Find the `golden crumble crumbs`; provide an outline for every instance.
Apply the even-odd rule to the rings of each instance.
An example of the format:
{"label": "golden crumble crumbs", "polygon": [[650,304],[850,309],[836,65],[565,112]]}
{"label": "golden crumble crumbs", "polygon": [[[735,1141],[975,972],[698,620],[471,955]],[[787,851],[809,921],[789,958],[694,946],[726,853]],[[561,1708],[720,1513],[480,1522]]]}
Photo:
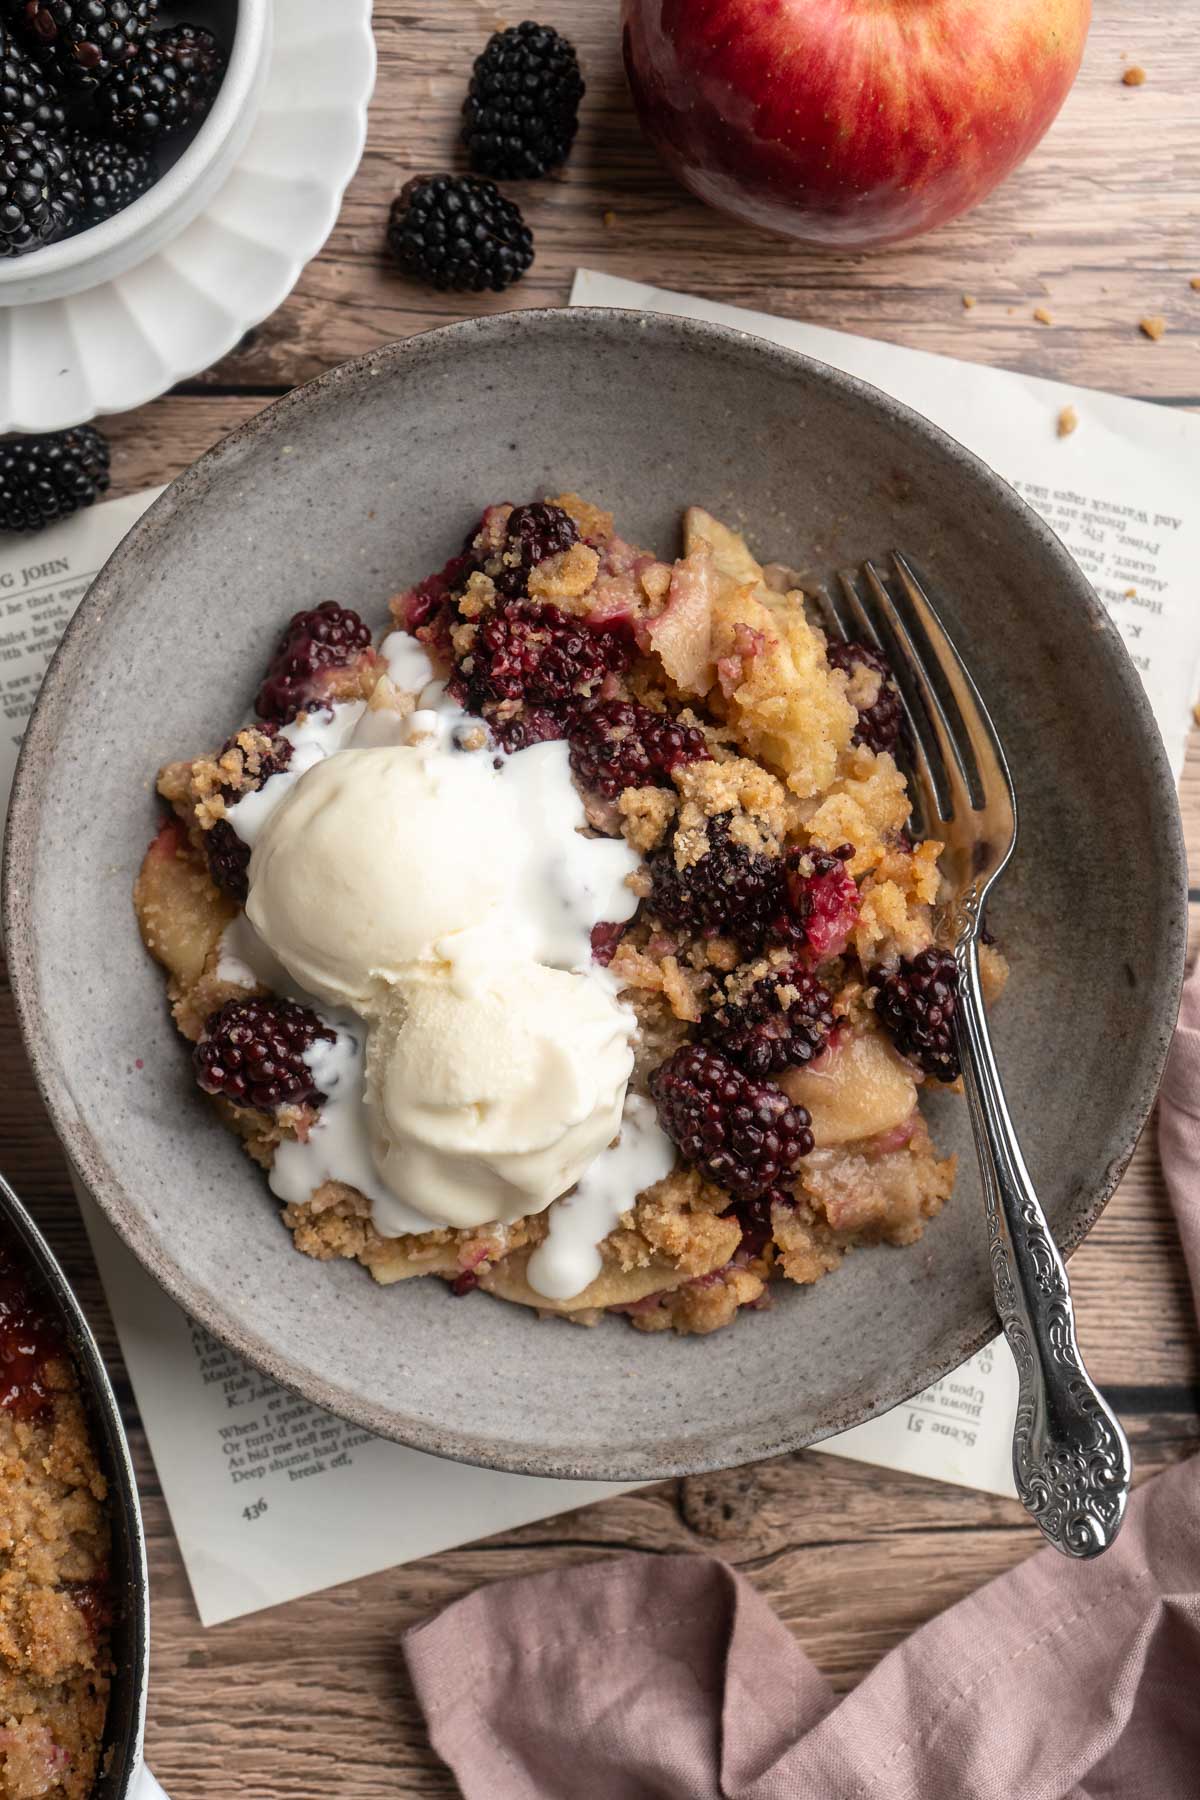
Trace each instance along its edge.
{"label": "golden crumble crumbs", "polygon": [[1147,338],[1153,341],[1161,340],[1167,329],[1167,320],[1160,315],[1143,316],[1139,321],[1139,329]]}
{"label": "golden crumble crumbs", "polygon": [[1064,437],[1072,434],[1077,428],[1079,422],[1077,410],[1073,405],[1067,404],[1058,412],[1056,423],[1056,432],[1059,437]]}
{"label": "golden crumble crumbs", "polygon": [[1123,72],[1121,78],[1123,84],[1128,87],[1136,87],[1144,84],[1147,78],[1146,71],[1141,65],[1136,64],[1128,66]]}

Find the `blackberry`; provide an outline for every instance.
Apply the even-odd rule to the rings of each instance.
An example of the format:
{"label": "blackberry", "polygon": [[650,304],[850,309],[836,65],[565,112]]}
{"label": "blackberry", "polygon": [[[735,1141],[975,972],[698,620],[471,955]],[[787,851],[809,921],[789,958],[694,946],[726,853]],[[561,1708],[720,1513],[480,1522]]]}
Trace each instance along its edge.
{"label": "blackberry", "polygon": [[471,169],[486,175],[514,179],[541,177],[566,160],[577,132],[579,104],[585,91],[574,46],[552,28],[528,21],[494,34],[475,63],[465,104],[462,137],[468,149]]}
{"label": "blackberry", "polygon": [[621,939],[626,929],[626,923],[603,921],[593,926],[590,936],[592,957],[595,962],[603,967],[608,967],[611,963]]}
{"label": "blackberry", "polygon": [[669,843],[648,858],[652,887],[648,908],[666,925],[704,935],[728,934],[748,945],[757,945],[783,906],[783,867],[779,859],[753,852],[730,837],[730,814],[722,813],[709,820],[707,852],[682,871],[676,865],[673,848]]}
{"label": "blackberry", "polygon": [[225,1098],[232,1105],[272,1113],[284,1106],[318,1106],[327,1098],[315,1085],[312,1071],[304,1059],[305,1052],[318,1041],[334,1043],[337,1037],[313,1012],[295,1003],[273,998],[232,999],[209,1017],[192,1056],[197,1083],[207,1093]]}
{"label": "blackberry", "polygon": [[[243,906],[249,893],[247,875],[252,849],[241,838],[228,820],[221,817],[204,833],[204,847],[211,877],[216,886]],[[253,790],[260,789],[271,776],[282,771],[290,761],[293,746],[285,737],[275,737],[268,752],[258,757],[252,785]],[[238,792],[224,786],[220,791],[228,805],[252,788],[244,785]],[[225,745],[222,754],[239,747],[235,738]]]}
{"label": "blackberry", "polygon": [[687,1161],[696,1166],[706,1179],[743,1201],[788,1181],[800,1160],[812,1151],[814,1142],[807,1109],[792,1105],[776,1084],[752,1080],[719,1053],[698,1044],[686,1044],[650,1075],[649,1087],[658,1109],[659,1123]]}
{"label": "blackberry", "polygon": [[200,122],[208,112],[227,66],[225,52],[210,32],[188,23],[154,32],[134,55],[111,75],[97,95],[96,110],[105,128],[118,136],[140,143],[166,138]]}
{"label": "blackberry", "polygon": [[411,179],[392,203],[387,230],[387,246],[402,269],[442,290],[503,291],[525,274],[533,260],[533,239],[517,206],[500,194],[492,182],[473,177],[442,174]]}
{"label": "blackberry", "polygon": [[846,845],[833,852],[794,849],[786,854],[783,887],[785,906],[772,925],[770,934],[782,942],[808,950],[816,962],[826,961],[842,953],[857,920],[860,904],[859,888],[844,865],[853,857],[853,847]]}
{"label": "blackberry", "polygon": [[72,161],[81,192],[85,221],[95,223],[110,218],[126,208],[149,189],[156,178],[149,153],[134,146],[111,140],[79,138],[72,148]]}
{"label": "blackberry", "polygon": [[960,1073],[960,1062],[954,1022],[958,1003],[958,973],[952,954],[931,947],[910,960],[902,960],[897,970],[881,983],[876,1001],[876,1012],[900,1052],[914,1061],[926,1074],[944,1082],[953,1082]]}
{"label": "blackberry", "polygon": [[62,131],[65,124],[65,110],[55,89],[50,85],[41,69],[9,34],[9,28],[0,21],[0,130],[27,128],[54,135]]}
{"label": "blackberry", "polygon": [[538,502],[515,508],[508,519],[506,548],[496,567],[488,566],[498,592],[511,599],[525,594],[528,572],[548,558],[571,548],[578,540],[577,527],[568,512],[552,503]]}
{"label": "blackberry", "polygon": [[267,669],[254,706],[260,719],[280,724],[289,722],[317,696],[320,673],[353,664],[371,645],[371,632],[356,612],[328,600],[316,608],[294,614]]}
{"label": "blackberry", "polygon": [[157,0],[6,0],[7,11],[44,62],[77,90],[92,91],[133,58],[144,39],[157,7]]}
{"label": "blackberry", "polygon": [[619,632],[591,629],[553,605],[520,601],[490,613],[480,621],[473,643],[451,681],[451,693],[471,710],[488,716],[489,703],[516,702],[543,708],[571,704],[591,695],[609,673],[627,668],[631,654],[629,639]]}
{"label": "blackberry", "polygon": [[33,251],[63,235],[80,218],[82,198],[66,147],[55,138],[33,128],[10,127],[0,130],[0,257],[18,256]]}
{"label": "blackberry", "polygon": [[634,702],[604,701],[588,704],[576,713],[569,731],[572,768],[581,784],[607,799],[614,799],[626,788],[668,784],[672,770],[683,764],[710,758],[702,730],[680,725],[670,717]]}
{"label": "blackberry", "polygon": [[70,431],[0,441],[0,532],[34,532],[92,504],[109,486],[109,446],[100,433],[88,425]]}
{"label": "blackberry", "polygon": [[798,969],[773,970],[761,977],[736,1001],[726,996],[705,1015],[701,1027],[705,1040],[750,1076],[761,1078],[781,1074],[787,1069],[804,1066],[823,1050],[834,1022],[830,992],[811,974]]}
{"label": "blackberry", "polygon": [[742,1234],[741,1241],[738,1247],[739,1253],[754,1259],[762,1256],[773,1237],[772,1207],[778,1204],[789,1208],[795,1205],[791,1195],[784,1189],[771,1189],[750,1199],[739,1200],[721,1216],[728,1219],[733,1219],[739,1224]]}
{"label": "blackberry", "polygon": [[899,740],[903,717],[900,697],[887,660],[875,648],[859,642],[838,643],[828,645],[827,658],[830,666],[840,670],[852,678],[857,668],[866,668],[881,677],[877,698],[868,708],[860,710],[852,741],[876,752],[893,752]]}
{"label": "blackberry", "polygon": [[499,717],[495,707],[485,707],[485,716],[490,713],[488,724],[494,738],[505,752],[511,754],[538,743],[559,740],[566,734],[566,721],[561,714],[538,708],[523,707],[510,717]]}

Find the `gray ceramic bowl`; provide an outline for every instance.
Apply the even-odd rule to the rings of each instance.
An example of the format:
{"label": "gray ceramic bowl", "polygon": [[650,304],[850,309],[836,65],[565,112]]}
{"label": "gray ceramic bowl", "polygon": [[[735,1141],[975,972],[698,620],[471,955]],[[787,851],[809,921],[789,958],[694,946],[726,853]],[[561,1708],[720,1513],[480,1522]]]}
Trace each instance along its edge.
{"label": "gray ceramic bowl", "polygon": [[202,459],[144,516],[94,584],[59,649],[27,736],[12,805],[5,900],[12,973],[29,1050],[58,1128],[80,1175],[138,1256],[193,1316],[278,1379],[360,1424],[425,1450],[511,1470],[613,1479],[659,1477],[764,1457],[820,1438],[887,1408],[961,1361],[995,1331],[980,1198],[964,1103],[947,1096],[933,1105],[935,1134],[963,1158],[958,1194],[916,1249],[857,1252],[836,1275],[705,1341],[638,1336],[618,1319],[581,1331],[481,1297],[456,1302],[437,1281],[381,1290],[355,1265],[315,1263],[295,1254],[262,1178],[200,1101],[130,909],[130,884],[156,820],[152,773],[162,761],[211,745],[243,716],[281,623],[298,604],[334,595],[382,624],[387,595],[451,555],[483,501],[573,487],[614,508],[627,534],[669,548],[686,501],[743,523],[764,554],[805,567],[833,567],[901,545],[928,575],[1002,731],[1022,805],[1022,844],[994,912],[1014,975],[996,1024],[998,1047],[1031,1168],[1063,1248],[1079,1243],[1117,1182],[1151,1106],[1176,1012],[1184,949],[1185,873],[1171,772],[1137,676],[1103,609],[1063,547],[998,477],[934,427],[876,391],[812,361],[715,325],[621,312],[555,310],[476,319],[378,350],[278,402]]}

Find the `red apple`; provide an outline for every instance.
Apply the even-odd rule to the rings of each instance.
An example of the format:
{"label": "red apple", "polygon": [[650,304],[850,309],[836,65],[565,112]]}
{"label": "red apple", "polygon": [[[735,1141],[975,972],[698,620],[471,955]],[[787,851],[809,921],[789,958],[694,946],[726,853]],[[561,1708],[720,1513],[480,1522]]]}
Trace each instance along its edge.
{"label": "red apple", "polygon": [[734,216],[814,245],[846,250],[876,248],[916,236],[967,210],[995,187],[1027,156],[1056,117],[1078,69],[1090,20],[1090,0],[623,0],[624,51],[628,75],[643,127],[675,174],[700,198]]}

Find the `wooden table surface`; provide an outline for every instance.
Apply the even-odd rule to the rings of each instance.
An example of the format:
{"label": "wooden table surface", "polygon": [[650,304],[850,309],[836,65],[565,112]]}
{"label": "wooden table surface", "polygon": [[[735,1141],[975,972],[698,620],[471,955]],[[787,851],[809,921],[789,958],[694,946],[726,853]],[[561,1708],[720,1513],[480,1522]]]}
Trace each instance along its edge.
{"label": "wooden table surface", "polygon": [[[589,85],[581,136],[566,174],[519,190],[539,251],[532,273],[507,297],[436,296],[390,272],[380,252],[386,205],[411,173],[455,165],[456,114],[470,60],[503,18],[485,4],[445,0],[418,12],[397,0],[376,0],[380,73],[367,150],[331,240],[288,302],[209,375],[111,424],[117,493],[166,480],[273,397],[350,355],[439,322],[513,306],[564,304],[578,264],[890,340],[1192,408],[1200,406],[1200,257],[1195,205],[1200,189],[1200,4],[1099,0],[1084,69],[1062,115],[1032,160],[974,213],[913,247],[873,258],[821,256],[728,224],[676,190],[641,139],[624,92],[613,0],[557,0],[545,15],[578,42]],[[154,1640],[148,1755],[175,1800],[296,1800],[455,1793],[453,1781],[427,1748],[396,1649],[403,1628],[480,1583],[632,1549],[716,1551],[743,1569],[792,1627],[806,1650],[841,1689],[852,1685],[907,1632],[1038,1547],[1015,1503],[803,1452],[746,1470],[649,1489],[205,1632],[199,1626],[55,1140],[33,1092],[6,991],[0,997],[0,1138],[5,1172],[39,1215],[81,1289],[111,1360],[138,1461],[151,1548]],[[1149,1132],[1108,1211],[1071,1264],[1084,1353],[1128,1426],[1141,1480],[1200,1446],[1200,1345]],[[1194,746],[1183,790],[1195,882],[1200,884],[1200,747]],[[1152,343],[1137,328],[1148,313],[1166,318],[1166,335]],[[1146,69],[1144,86],[1121,84],[1127,61]]]}

